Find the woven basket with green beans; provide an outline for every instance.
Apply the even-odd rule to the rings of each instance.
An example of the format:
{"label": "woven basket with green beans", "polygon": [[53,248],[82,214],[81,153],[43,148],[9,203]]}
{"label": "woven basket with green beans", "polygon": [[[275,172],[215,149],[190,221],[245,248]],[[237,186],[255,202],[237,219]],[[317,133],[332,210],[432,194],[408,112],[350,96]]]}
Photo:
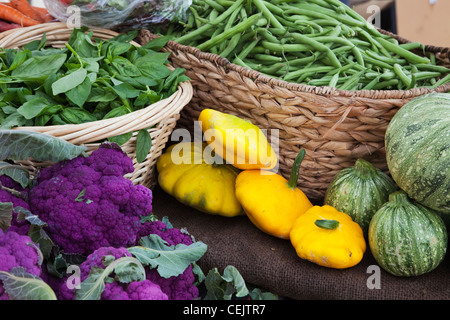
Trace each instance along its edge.
{"label": "woven basket with green beans", "polygon": [[421,55],[414,53],[425,48],[422,44],[415,42],[401,44],[394,38],[379,31],[351,8],[336,0],[193,0],[188,21],[169,24],[168,28],[154,31],[170,37],[176,42],[219,55],[234,63],[275,78],[291,82],[320,86],[329,86],[344,90],[388,90],[392,89],[405,90],[418,87],[436,87],[450,81],[450,69],[436,63],[436,57],[429,53]]}

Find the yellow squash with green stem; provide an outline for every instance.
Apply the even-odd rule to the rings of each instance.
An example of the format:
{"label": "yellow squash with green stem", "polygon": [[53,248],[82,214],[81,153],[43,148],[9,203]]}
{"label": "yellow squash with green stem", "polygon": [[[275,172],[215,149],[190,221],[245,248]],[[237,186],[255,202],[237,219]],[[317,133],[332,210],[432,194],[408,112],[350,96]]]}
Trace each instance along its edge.
{"label": "yellow squash with green stem", "polygon": [[348,215],[328,205],[322,206],[314,206],[297,219],[290,233],[290,240],[299,257],[325,267],[340,269],[352,267],[360,262],[366,250],[366,243],[364,237],[362,228]]}
{"label": "yellow squash with green stem", "polygon": [[306,211],[313,206],[308,198],[297,186],[300,165],[305,155],[305,151],[303,148],[295,159],[289,181],[282,176],[271,171],[261,170],[245,170],[240,173],[236,180],[236,195],[244,210],[252,223],[261,230],[266,233],[282,239],[288,239],[293,225],[297,218]]}
{"label": "yellow squash with green stem", "polygon": [[209,146],[220,156],[233,166],[242,170],[257,169],[265,169],[269,170],[274,168],[278,162],[277,156],[263,132],[259,127],[250,122],[233,115],[221,112],[211,109],[204,109],[200,114],[198,119],[201,125],[205,139]]}
{"label": "yellow squash with green stem", "polygon": [[186,142],[182,142],[177,144],[170,146],[165,153],[161,155],[157,162],[158,180],[160,187],[166,192],[174,197],[182,203],[203,212],[210,214],[228,217],[232,217],[245,214],[235,195],[235,180],[240,170],[228,164],[223,163],[223,159],[215,157],[215,156],[205,143]]}

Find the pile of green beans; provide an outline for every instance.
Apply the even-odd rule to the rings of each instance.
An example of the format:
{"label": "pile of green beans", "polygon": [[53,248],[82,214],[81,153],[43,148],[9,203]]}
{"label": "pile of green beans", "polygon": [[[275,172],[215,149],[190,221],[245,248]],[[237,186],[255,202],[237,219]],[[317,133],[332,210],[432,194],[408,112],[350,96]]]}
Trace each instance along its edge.
{"label": "pile of green beans", "polygon": [[320,86],[329,86],[344,90],[388,90],[392,89],[405,90],[417,87],[435,87],[450,81],[450,69],[436,64],[436,56],[430,53],[419,55],[413,52],[418,49],[423,51],[424,46],[418,42],[401,44],[394,38],[381,33],[356,12],[338,0],[193,0],[188,20],[171,24],[165,29],[156,32],[170,36],[178,43],[199,48],[200,50],[217,54],[236,64],[255,70],[272,77],[291,82]]}

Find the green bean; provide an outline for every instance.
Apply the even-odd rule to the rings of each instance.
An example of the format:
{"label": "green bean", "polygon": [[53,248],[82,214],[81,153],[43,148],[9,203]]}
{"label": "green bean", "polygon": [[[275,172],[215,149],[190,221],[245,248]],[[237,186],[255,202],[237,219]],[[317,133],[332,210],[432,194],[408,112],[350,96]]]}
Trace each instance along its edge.
{"label": "green bean", "polygon": [[202,34],[207,30],[219,24],[223,21],[236,10],[241,6],[244,1],[245,0],[237,0],[229,8],[220,15],[219,15],[215,21],[209,24],[204,25],[192,32],[186,34],[178,38],[174,39],[175,42],[182,43],[188,40],[193,38],[197,35],[201,35]]}
{"label": "green bean", "polygon": [[255,6],[259,8],[264,16],[269,20],[272,25],[273,26],[277,28],[284,29],[284,27],[277,19],[267,7],[262,0],[253,0],[253,2],[255,5]]}
{"label": "green bean", "polygon": [[280,8],[273,4],[273,3],[262,0],[263,4],[265,5],[267,9],[271,11],[272,13],[277,14],[279,15],[283,13],[283,9]]}
{"label": "green bean", "polygon": [[441,79],[439,80],[434,84],[433,83],[433,88],[435,88],[446,83],[450,81],[450,74],[447,75]]}
{"label": "green bean", "polygon": [[388,80],[393,78],[397,75],[394,72],[390,71],[386,71],[382,73],[371,72],[367,72],[365,75],[365,77],[369,79],[373,79],[377,78],[379,79]]}
{"label": "green bean", "polygon": [[416,67],[420,70],[431,71],[439,72],[441,73],[445,73],[445,74],[450,72],[450,69],[444,66],[435,65],[431,64],[418,64],[414,66]]}
{"label": "green bean", "polygon": [[420,43],[418,42],[411,42],[407,43],[399,44],[399,46],[406,50],[412,50],[425,47]]}
{"label": "green bean", "polygon": [[[347,71],[351,69],[356,67],[357,65],[357,63],[355,62],[352,62],[348,63],[344,66],[340,68],[336,69],[330,71],[327,75],[343,74]],[[361,71],[363,71],[362,70],[358,70]],[[365,70],[364,68],[362,69]]]}
{"label": "green bean", "polygon": [[392,58],[390,58],[385,56],[381,56],[374,52],[370,50],[366,50],[365,53],[366,54],[375,59],[391,64],[399,64],[401,65],[406,63],[406,59]]}
{"label": "green bean", "polygon": [[248,45],[238,54],[239,59],[245,59],[250,52],[256,47],[260,40],[260,38],[256,38]]}
{"label": "green bean", "polygon": [[288,81],[300,76],[301,75],[305,73],[313,73],[328,72],[334,69],[334,67],[332,66],[315,66],[313,67],[307,68],[303,68],[293,72],[291,72],[287,75],[285,76],[284,80]]}
{"label": "green bean", "polygon": [[430,59],[429,59],[425,57],[421,57],[399,46],[394,44],[387,40],[383,38],[379,37],[377,40],[388,50],[389,50],[398,55],[414,63],[423,63],[427,64],[430,63]]}
{"label": "green bean", "polygon": [[200,29],[201,25],[200,23],[207,24],[210,22],[208,20],[201,17],[199,15],[197,11],[197,10],[192,7],[189,8],[192,14],[192,15],[195,19],[195,22],[198,29],[199,27]]}
{"label": "green bean", "polygon": [[269,21],[266,18],[262,17],[260,18],[256,21],[255,25],[259,27],[267,27],[269,25]]}
{"label": "green bean", "polygon": [[304,66],[304,65],[315,61],[319,58],[320,54],[321,53],[313,53],[313,54],[306,57],[300,58],[296,58],[289,60],[288,61],[289,65],[292,66]]}
{"label": "green bean", "polygon": [[343,90],[353,90],[360,80],[361,76],[362,76],[363,72],[358,72],[350,77],[345,83],[340,86],[340,89]]}
{"label": "green bean", "polygon": [[360,51],[357,46],[352,43],[348,40],[344,38],[338,37],[332,37],[322,36],[324,37],[319,37],[315,39],[318,41],[325,42],[340,43],[344,45],[352,46],[351,47],[352,53],[353,53],[358,62],[359,63],[364,66],[365,63],[362,55]]}
{"label": "green bean", "polygon": [[363,55],[364,60],[368,63],[370,63],[377,66],[381,67],[385,69],[393,69],[393,66],[387,63],[373,58],[368,55]]}
{"label": "green bean", "polygon": [[415,74],[417,81],[429,79],[438,77],[442,75],[440,72],[425,71],[416,73]]}
{"label": "green bean", "polygon": [[[234,39],[232,43],[228,44],[226,41],[222,42],[219,46],[219,50],[225,54],[227,55],[231,52],[230,45],[235,47],[239,41],[240,37],[239,35],[235,35],[231,38]],[[224,30],[227,30],[231,28],[235,22],[239,13],[240,13],[240,10],[235,10],[230,16],[227,21],[225,25]]]}
{"label": "green bean", "polygon": [[239,11],[240,11],[240,17],[241,21],[246,20],[248,17],[247,12],[243,6]]}
{"label": "green bean", "polygon": [[269,75],[271,74],[275,74],[281,69],[285,66],[287,70],[288,68],[288,67],[286,63],[277,63],[270,66],[265,66],[261,67],[258,71]]}
{"label": "green bean", "polygon": [[244,31],[252,25],[260,16],[260,14],[255,14],[251,16],[247,19],[248,20],[243,21],[231,28],[216,36],[211,38],[205,42],[201,43],[196,47],[200,50],[205,51],[223,41],[230,38],[234,35],[236,34]]}
{"label": "green bean", "polygon": [[258,53],[253,56],[255,59],[260,60],[264,62],[279,62],[283,61],[283,58],[281,57],[270,55]]}
{"label": "green bean", "polygon": [[[334,76],[326,76],[316,79],[312,79],[308,81],[309,86],[310,85],[319,86],[325,86],[329,85],[333,77]],[[351,77],[349,76],[340,76],[337,82],[335,87],[340,89],[340,85],[346,81]]]}
{"label": "green bean", "polygon": [[415,87],[416,85],[416,83],[417,79],[415,74],[413,73],[411,76],[411,81],[409,85],[407,86],[405,90],[408,90]]}
{"label": "green bean", "polygon": [[[216,29],[215,29],[213,33],[209,36],[212,38],[216,37],[217,36],[222,33],[224,29],[223,25],[221,25]],[[215,54],[219,54],[220,47],[214,45],[210,48],[210,52]]]}
{"label": "green bean", "polygon": [[363,87],[362,86],[362,90],[370,90],[379,82],[380,78],[378,77],[375,78],[368,83]]}
{"label": "green bean", "polygon": [[266,29],[273,34],[274,34],[278,36],[285,36],[287,32],[288,31],[284,29],[272,28],[274,27],[270,27]]}
{"label": "green bean", "polygon": [[387,57],[391,57],[391,54],[374,38],[373,38],[371,34],[362,28],[356,28],[356,30],[355,31],[369,42],[372,46],[372,48],[375,52],[380,53],[381,53]]}
{"label": "green bean", "polygon": [[297,44],[278,44],[263,40],[261,43],[263,47],[271,51],[272,52],[278,53],[287,52],[309,52],[311,49],[311,47],[307,45]]}
{"label": "green bean", "polygon": [[267,31],[269,30],[265,28],[257,28],[255,31],[268,41],[274,43],[281,44],[281,42],[277,37],[273,36],[271,32]]}
{"label": "green bean", "polygon": [[411,83],[411,78],[405,74],[405,73],[402,68],[399,64],[394,64],[393,69],[396,74],[404,85],[407,87],[409,87]]}
{"label": "green bean", "polygon": [[334,10],[335,9],[332,5],[331,7],[331,3],[327,1],[321,0],[308,0],[308,2],[313,3],[324,8],[326,8]]}
{"label": "green bean", "polygon": [[206,4],[218,11],[221,12],[225,11],[225,8],[220,4],[216,1],[210,0],[203,0]]}
{"label": "green bean", "polygon": [[335,74],[334,74],[329,83],[328,86],[332,87],[336,87],[337,86],[340,75],[339,72]]}
{"label": "green bean", "polygon": [[296,14],[298,14],[312,17],[316,19],[320,19],[328,21],[334,21],[335,25],[342,23],[338,20],[330,17],[322,13],[321,12],[308,10],[296,7],[291,7],[283,12],[283,15]]}
{"label": "green bean", "polygon": [[234,2],[235,1],[223,0],[215,0],[216,2],[222,6],[226,7],[230,7]]}
{"label": "green bean", "polygon": [[227,58],[230,53],[235,49],[239,42],[241,38],[241,34],[236,34],[227,42],[222,42],[227,45],[223,48],[222,47],[222,46],[219,47],[221,50],[219,54],[221,57],[226,58]]}
{"label": "green bean", "polygon": [[432,65],[436,65],[436,58],[434,54],[430,54],[430,61]]}
{"label": "green bean", "polygon": [[395,86],[399,84],[399,80],[397,79],[390,79],[392,80],[388,80],[380,82],[373,86],[373,90],[387,89],[387,88]]}
{"label": "green bean", "polygon": [[244,62],[243,60],[237,57],[235,57],[233,61],[233,63],[249,69],[256,69],[256,66],[249,63]]}
{"label": "green bean", "polygon": [[311,5],[307,3],[300,3],[296,5],[292,5],[295,7],[298,7],[311,12],[320,13],[327,16],[328,18],[332,18],[346,24],[346,25],[351,26],[355,26],[362,27],[366,25],[366,23],[361,21],[362,20],[357,20],[347,15],[343,15],[336,12],[330,9],[324,8],[320,6],[315,5]]}
{"label": "green bean", "polygon": [[217,18],[218,17],[220,12],[218,10],[214,9],[212,10],[211,11],[209,15],[209,23],[213,23]]}
{"label": "green bean", "polygon": [[305,44],[309,46],[313,49],[318,51],[325,52],[327,56],[330,61],[330,63],[336,67],[340,68],[341,64],[334,53],[329,48],[318,41],[317,40],[300,34],[292,33],[291,36],[292,37],[299,42]]}
{"label": "green bean", "polygon": [[318,30],[318,32],[323,32],[323,27],[312,21],[302,20],[295,20],[294,23],[299,26],[304,25],[305,25],[314,29]]}

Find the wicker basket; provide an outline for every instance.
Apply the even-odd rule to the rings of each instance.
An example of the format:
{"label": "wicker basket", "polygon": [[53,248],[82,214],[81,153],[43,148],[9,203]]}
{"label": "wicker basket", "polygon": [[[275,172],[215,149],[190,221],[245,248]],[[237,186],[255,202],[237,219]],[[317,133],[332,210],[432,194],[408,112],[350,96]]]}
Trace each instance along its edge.
{"label": "wicker basket", "polygon": [[[40,132],[52,135],[78,145],[86,146],[88,154],[98,148],[99,144],[107,138],[130,132],[134,132],[141,129],[152,127],[149,131],[152,139],[152,147],[145,161],[138,163],[136,159],[135,147],[136,143],[136,134],[126,143],[121,147],[133,161],[135,171],[127,176],[134,184],[141,184],[152,189],[156,184],[155,164],[161,154],[180,116],[180,112],[191,99],[193,95],[192,84],[188,81],[180,84],[178,90],[171,96],[147,107],[119,117],[75,125],[64,125],[25,127],[14,128]],[[0,34],[0,48],[17,48],[35,40],[40,39],[45,31],[47,40],[47,44],[56,47],[64,46],[73,31],[65,23],[52,23],[42,24],[35,26],[10,30]],[[95,29],[94,37],[106,40],[119,34],[118,33],[103,29]],[[21,163],[33,172],[36,168],[45,166],[50,163],[28,161]],[[139,46],[138,42],[133,42],[134,45]]]}
{"label": "wicker basket", "polygon": [[[433,89],[416,88],[407,91],[393,90],[368,90],[354,91],[340,90],[329,87],[319,87],[285,82],[231,63],[226,59],[214,54],[203,52],[193,47],[186,46],[170,41],[165,49],[172,52],[171,59],[174,66],[185,68],[194,88],[194,95],[190,103],[183,109],[178,126],[192,130],[194,122],[203,108],[210,108],[236,115],[252,122],[269,133],[274,129],[279,129],[279,172],[287,178],[290,174],[292,164],[301,147],[307,151],[302,167],[298,185],[311,199],[322,200],[326,190],[333,177],[339,170],[353,165],[358,158],[364,158],[387,173],[384,145],[385,131],[390,120],[399,108],[413,98],[431,92],[445,92],[450,90],[450,83]],[[441,48],[426,46],[426,51],[436,53],[442,64],[449,63],[450,52],[449,48]],[[146,30],[142,30],[136,41],[143,44],[157,36]],[[396,37],[403,43],[409,41]]]}

